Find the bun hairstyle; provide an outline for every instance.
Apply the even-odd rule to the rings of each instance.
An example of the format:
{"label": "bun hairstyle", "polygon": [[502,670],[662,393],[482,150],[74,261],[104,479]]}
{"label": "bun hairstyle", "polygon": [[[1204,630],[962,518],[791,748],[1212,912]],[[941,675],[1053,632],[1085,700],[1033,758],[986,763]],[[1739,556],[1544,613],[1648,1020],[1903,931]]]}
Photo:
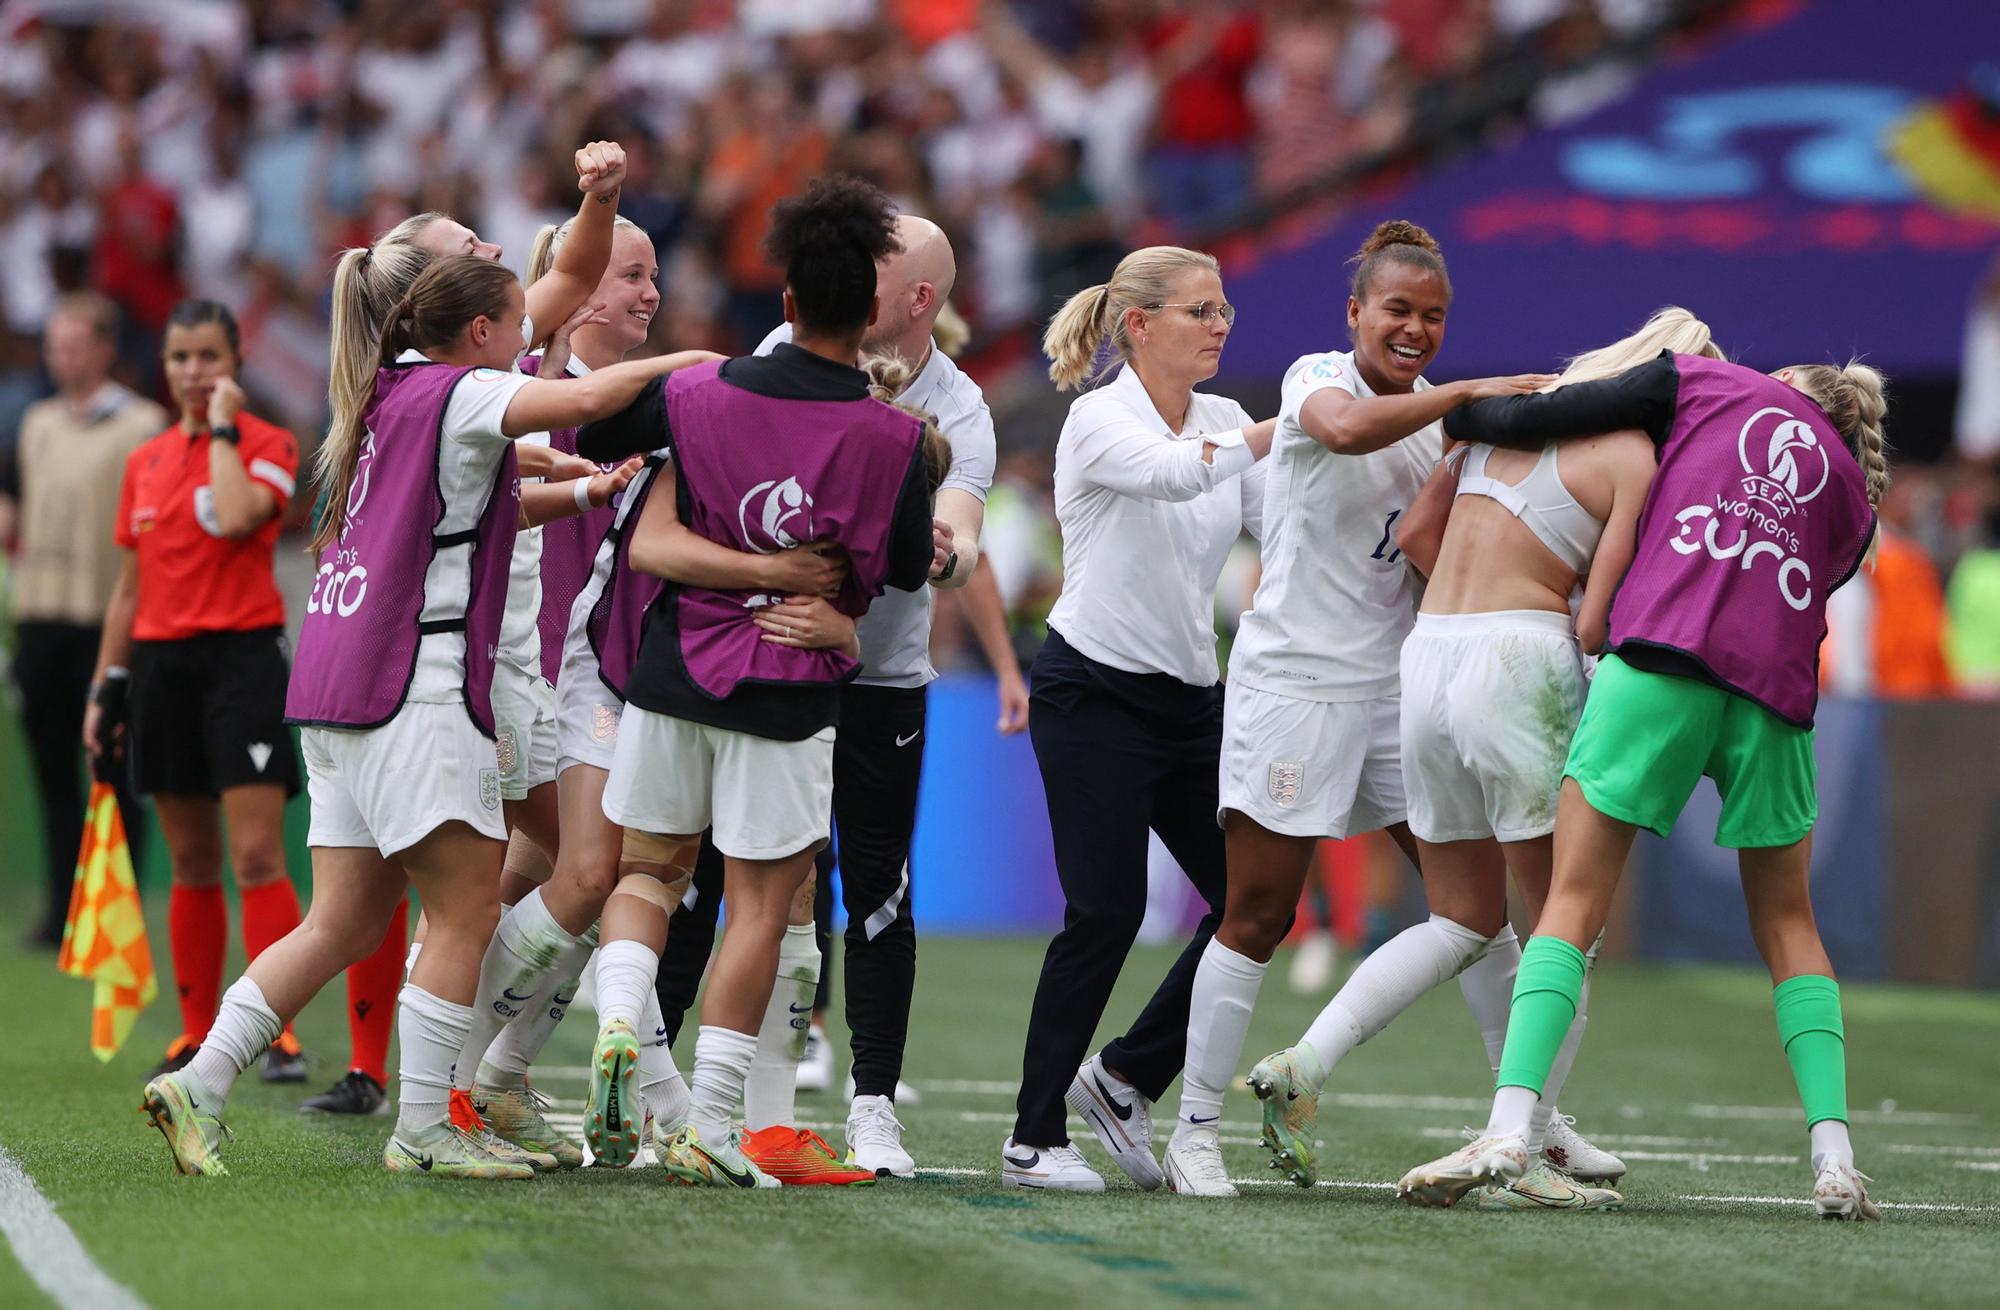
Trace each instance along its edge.
{"label": "bun hairstyle", "polygon": [[1174,283],[1185,271],[1196,270],[1220,274],[1216,258],[1204,252],[1173,246],[1152,246],[1133,251],[1120,260],[1109,281],[1072,294],[1051,320],[1041,346],[1051,362],[1048,375],[1059,389],[1070,391],[1096,379],[1111,367],[1111,358],[1099,363],[1099,353],[1108,339],[1119,357],[1129,363],[1133,354],[1124,321],[1127,309],[1156,307],[1172,299]]}
{"label": "bun hairstyle", "polygon": [[868,376],[870,394],[876,399],[917,417],[922,423],[922,447],[929,493],[934,498],[950,467],[952,451],[933,414],[916,407],[899,403],[897,397],[914,381],[917,371],[914,365],[899,354],[887,353],[865,357],[862,366]]}
{"label": "bun hairstyle", "polygon": [[873,184],[843,173],[813,180],[803,196],[788,197],[774,205],[764,247],[771,262],[782,268],[797,311],[800,331],[841,337],[857,335],[866,328],[876,294],[876,262],[899,248],[895,225],[896,209],[886,194]]}
{"label": "bun hairstyle", "polygon": [[233,357],[241,358],[240,330],[234,314],[226,305],[212,299],[190,298],[177,303],[168,316],[165,327],[193,327],[211,323],[221,327]]}
{"label": "bun hairstyle", "polygon": [[1891,482],[1883,423],[1887,410],[1886,380],[1878,370],[1854,359],[1844,366],[1821,364],[1791,366],[1792,384],[1819,404],[1855,456],[1866,478],[1868,500],[1877,507]]}
{"label": "bun hairstyle", "polygon": [[[463,255],[430,261],[406,292],[392,305],[381,323],[380,344],[365,380],[350,397],[350,404],[336,409],[336,421],[315,457],[315,471],[328,492],[310,547],[316,553],[337,542],[344,525],[346,505],[365,436],[362,414],[373,399],[379,368],[392,363],[404,350],[430,351],[449,344],[467,324],[480,315],[496,318],[506,311],[508,289],[517,279],[504,265],[475,256]],[[408,246],[378,246],[377,250],[409,250]],[[336,321],[341,302],[336,296]]]}
{"label": "bun hairstyle", "polygon": [[1714,342],[1708,325],[1683,307],[1668,306],[1656,311],[1638,331],[1609,345],[1572,357],[1552,387],[1611,378],[1656,358],[1663,351],[1720,360],[1726,357]]}
{"label": "bun hairstyle", "polygon": [[1443,285],[1448,300],[1451,294],[1450,282],[1441,248],[1426,229],[1408,220],[1397,219],[1380,223],[1348,262],[1355,267],[1350,291],[1356,301],[1365,303],[1376,274],[1385,263],[1397,263],[1434,273]]}

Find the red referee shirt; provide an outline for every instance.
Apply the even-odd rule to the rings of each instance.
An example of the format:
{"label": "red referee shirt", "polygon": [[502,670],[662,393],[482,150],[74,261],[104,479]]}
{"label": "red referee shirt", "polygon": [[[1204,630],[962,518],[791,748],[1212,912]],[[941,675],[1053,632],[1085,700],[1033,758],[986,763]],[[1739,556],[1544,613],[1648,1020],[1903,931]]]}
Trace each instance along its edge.
{"label": "red referee shirt", "polygon": [[284,605],[273,576],[273,557],[283,511],[293,493],[298,462],[297,444],[289,432],[245,412],[235,422],[240,434],[239,451],[249,479],[268,487],[276,497],[276,513],[253,534],[236,540],[217,533],[208,471],[210,439],[206,432],[190,439],[177,423],[136,449],[127,459],[116,530],[117,544],[138,553],[139,594],[132,636],[139,641],[178,640],[209,632],[254,630],[284,625]]}

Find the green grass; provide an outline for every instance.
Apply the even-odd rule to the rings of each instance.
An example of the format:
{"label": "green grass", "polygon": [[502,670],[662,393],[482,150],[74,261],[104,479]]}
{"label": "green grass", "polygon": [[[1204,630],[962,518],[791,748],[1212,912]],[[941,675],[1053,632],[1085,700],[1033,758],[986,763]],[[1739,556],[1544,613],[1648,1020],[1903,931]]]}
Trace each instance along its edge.
{"label": "green grass", "polygon": [[[100,1067],[85,1048],[89,987],[55,976],[50,955],[0,957],[0,991],[15,1001],[0,1077],[0,1144],[24,1165],[104,1269],[153,1306],[542,1306],[598,1300],[788,1306],[1190,1304],[1612,1303],[1657,1306],[1992,1305],[2000,1255],[2000,1172],[1960,1168],[1961,1159],[2000,1164],[2000,998],[1897,988],[1847,988],[1855,1137],[1880,1199],[1974,1209],[1890,1210],[1887,1223],[1866,1227],[1815,1223],[1801,1207],[1693,1200],[1700,1196],[1804,1196],[1806,1164],[1634,1159],[1623,1215],[1505,1215],[1407,1210],[1379,1187],[1249,1188],[1238,1203],[1200,1203],[1118,1186],[1100,1198],[1003,1192],[994,1176],[943,1175],[855,1192],[809,1189],[757,1195],[681,1190],[653,1171],[572,1174],[524,1184],[448,1184],[388,1176],[378,1164],[389,1122],[311,1122],[292,1112],[300,1093],[244,1079],[230,1107],[229,1179],[179,1179],[137,1108],[140,1079],[174,1026],[168,998],[151,1008],[126,1053]],[[1729,969],[1670,969],[1611,962],[1596,982],[1590,1038],[1565,1103],[1584,1131],[1632,1154],[1801,1157],[1805,1145],[1761,977]],[[924,945],[907,1075],[930,1092],[904,1111],[910,1145],[923,1166],[993,1171],[1013,1102],[1004,1092],[940,1089],[949,1082],[1013,1082],[1041,943],[958,939]],[[1487,1077],[1471,1021],[1451,988],[1433,994],[1341,1069],[1333,1094],[1462,1097],[1462,1108],[1430,1109],[1329,1100],[1322,1116],[1324,1177],[1376,1185],[1445,1150],[1459,1125],[1481,1119]],[[1296,1038],[1315,1005],[1286,991],[1282,955],[1261,1003],[1244,1062]],[[310,1091],[338,1072],[346,1041],[337,988],[302,1017],[305,1043],[321,1056]],[[1169,956],[1137,952],[1111,1014],[1128,1018]],[[0,1305],[44,1304],[18,1265],[0,1253]],[[545,1063],[580,1066],[589,1037],[585,1015],[558,1034]],[[1232,1138],[1249,1137],[1256,1102],[1239,1090],[1224,1109]],[[1260,1148],[1226,1146],[1234,1175],[1267,1175]],[[804,1096],[801,1117],[817,1124],[845,1118],[832,1096]],[[557,1074],[542,1085],[573,1106],[583,1082]],[[1771,1107],[1771,1117],[1720,1117],[1699,1107]]]}

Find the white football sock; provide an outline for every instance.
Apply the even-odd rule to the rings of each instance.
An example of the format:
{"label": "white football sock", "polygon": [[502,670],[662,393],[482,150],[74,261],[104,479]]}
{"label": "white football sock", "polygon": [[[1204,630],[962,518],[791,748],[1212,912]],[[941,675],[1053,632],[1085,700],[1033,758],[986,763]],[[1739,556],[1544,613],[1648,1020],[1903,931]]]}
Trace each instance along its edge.
{"label": "white football sock", "polygon": [[400,1051],[397,1134],[402,1135],[432,1129],[446,1121],[453,1069],[471,1023],[471,1007],[446,1001],[414,985],[406,983],[399,994],[398,1032]]}
{"label": "white football sock", "polygon": [[1529,1134],[1531,1121],[1536,1115],[1539,1097],[1532,1089],[1516,1086],[1508,1086],[1496,1089],[1493,1105],[1484,1135],[1518,1135],[1524,1138]]}
{"label": "white football sock", "polygon": [[638,1031],[648,998],[654,995],[659,955],[643,943],[631,940],[616,940],[599,946],[596,968],[596,998],[600,1029],[616,1020],[622,1020]]}
{"label": "white football sock", "polygon": [[469,1091],[488,1048],[504,1027],[540,1009],[540,1000],[549,994],[569,953],[578,945],[578,939],[561,928],[546,909],[538,887],[512,907],[503,907],[500,921],[483,959],[467,1043],[458,1063],[455,1086]]}
{"label": "white football sock", "polygon": [[744,1087],[745,1128],[752,1132],[775,1125],[794,1125],[797,1117],[796,1100],[797,1077],[820,973],[820,958],[813,924],[788,926],[780,947],[776,979],[757,1038],[757,1052]]}
{"label": "white football sock", "polygon": [[271,1010],[260,987],[246,976],[238,978],[225,993],[209,1033],[188,1066],[191,1072],[210,1091],[216,1113],[220,1113],[239,1073],[260,1057],[283,1030],[282,1020]]}
{"label": "white football sock", "polygon": [[1427,921],[1408,928],[1367,956],[1358,966],[1301,1039],[1317,1058],[1322,1078],[1329,1077],[1340,1060],[1387,1025],[1425,993],[1459,973],[1485,949],[1489,939],[1442,916],[1432,915]]}
{"label": "white football sock", "polygon": [[501,919],[483,958],[467,1043],[458,1062],[455,1084],[460,1090],[470,1090],[486,1053],[503,1028],[542,1012],[542,1000],[551,994],[579,941],[559,926],[545,907],[538,887],[514,906],[502,908]]}
{"label": "white football sock", "polygon": [[1491,1071],[1497,1073],[1502,1055],[1515,982],[1521,955],[1521,947],[1512,925],[1508,924],[1488,942],[1485,954],[1459,972],[1458,978],[1462,995],[1479,1028]]}
{"label": "white football sock", "polygon": [[561,1022],[575,997],[582,973],[594,949],[594,944],[580,939],[568,948],[550,971],[550,985],[520,1017],[508,1023],[488,1049],[487,1056],[478,1071],[478,1080],[482,1085],[517,1086],[523,1082],[530,1067]]}
{"label": "white football sock", "polygon": [[649,992],[639,1028],[640,1053],[637,1077],[647,1106],[651,1110],[657,1131],[671,1134],[686,1123],[691,1096],[673,1057],[656,992]]}
{"label": "white football sock", "polygon": [[1824,1119],[1812,1125],[1809,1131],[1812,1164],[1815,1174],[1830,1163],[1837,1162],[1853,1167],[1854,1156],[1847,1122],[1833,1119]]}
{"label": "white football sock", "polygon": [[699,1029],[691,1089],[690,1122],[707,1144],[715,1145],[726,1139],[741,1101],[744,1084],[758,1045],[756,1036],[706,1024]]}
{"label": "white football sock", "polygon": [[1192,988],[1186,1056],[1176,1138],[1198,1129],[1213,1130],[1220,1116],[1224,1094],[1235,1072],[1260,987],[1268,965],[1252,960],[1211,938],[1198,965]]}

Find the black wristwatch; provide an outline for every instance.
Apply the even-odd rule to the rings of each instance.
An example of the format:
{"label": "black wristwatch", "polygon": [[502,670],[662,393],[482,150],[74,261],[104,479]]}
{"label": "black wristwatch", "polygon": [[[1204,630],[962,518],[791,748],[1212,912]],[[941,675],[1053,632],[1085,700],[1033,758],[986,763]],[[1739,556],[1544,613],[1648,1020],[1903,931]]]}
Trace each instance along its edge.
{"label": "black wristwatch", "polygon": [[212,426],[210,435],[215,439],[223,441],[233,446],[238,445],[240,440],[240,434],[234,423]]}
{"label": "black wristwatch", "polygon": [[941,583],[952,578],[958,565],[959,559],[958,553],[954,550],[948,556],[944,566],[932,579],[932,583]]}

